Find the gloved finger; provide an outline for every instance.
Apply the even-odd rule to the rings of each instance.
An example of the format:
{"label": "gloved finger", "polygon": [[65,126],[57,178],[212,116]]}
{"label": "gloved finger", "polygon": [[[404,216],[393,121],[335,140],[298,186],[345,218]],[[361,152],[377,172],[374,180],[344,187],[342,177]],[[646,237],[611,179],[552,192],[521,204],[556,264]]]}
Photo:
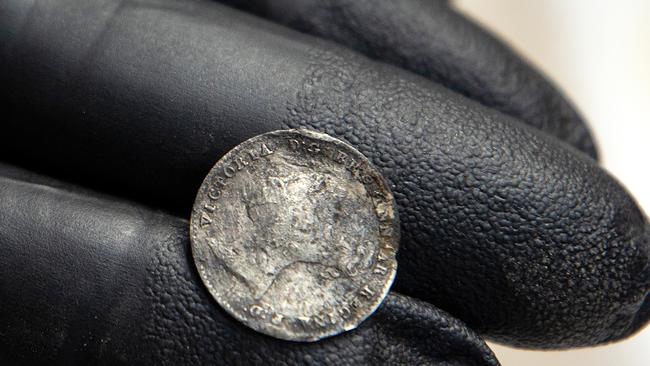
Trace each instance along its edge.
{"label": "gloved finger", "polygon": [[[649,255],[647,222],[631,197],[591,159],[551,137],[403,70],[371,61],[351,51],[212,3],[170,2],[164,8],[148,6],[148,2],[127,2],[110,12],[113,1],[69,1],[32,7],[29,22],[17,15],[3,20],[3,79],[8,87],[1,103],[11,112],[0,145],[0,153],[8,159],[189,216],[196,189],[216,159],[232,146],[255,134],[281,128],[308,127],[345,139],[371,159],[393,185],[403,231],[396,288],[406,295],[426,300],[463,319],[484,334],[500,341],[534,347],[562,347],[587,345],[623,338],[643,326],[648,320]],[[6,2],[16,14],[25,2]]]}
{"label": "gloved finger", "polygon": [[481,339],[461,322],[431,305],[396,293],[391,294],[377,312],[356,330],[315,343],[300,343],[277,340],[252,331],[226,314],[207,293],[190,259],[187,221],[131,203],[85,191],[0,164],[0,300],[0,361],[3,365],[20,364],[94,364],[149,364],[153,365],[228,364],[298,365],[311,364],[351,365],[408,364],[481,366],[498,365],[494,355]]}
{"label": "gloved finger", "polygon": [[361,52],[370,57],[397,65],[440,83],[485,105],[499,110],[559,138],[595,158],[598,154],[587,127],[580,116],[559,90],[537,71],[497,39],[449,7],[446,1],[434,0],[376,0],[370,1],[348,0],[304,0],[300,1],[284,0],[218,0],[305,32],[332,40]]}

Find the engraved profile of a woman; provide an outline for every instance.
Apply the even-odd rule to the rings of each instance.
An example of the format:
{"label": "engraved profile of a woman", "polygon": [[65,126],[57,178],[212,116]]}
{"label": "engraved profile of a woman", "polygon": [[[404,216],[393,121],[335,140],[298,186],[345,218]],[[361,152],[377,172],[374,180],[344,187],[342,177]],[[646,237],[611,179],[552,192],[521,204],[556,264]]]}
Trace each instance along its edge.
{"label": "engraved profile of a woman", "polygon": [[370,202],[349,197],[359,186],[329,174],[304,171],[290,174],[264,177],[262,182],[250,181],[243,185],[240,192],[242,206],[237,215],[238,225],[250,225],[247,230],[238,231],[249,234],[232,240],[232,249],[238,253],[223,256],[225,265],[251,292],[254,298],[259,299],[277,281],[297,280],[298,276],[310,276],[301,280],[313,283],[342,276],[351,277],[360,275],[372,265],[371,245],[367,244],[368,231],[372,230],[373,212],[367,208]]}

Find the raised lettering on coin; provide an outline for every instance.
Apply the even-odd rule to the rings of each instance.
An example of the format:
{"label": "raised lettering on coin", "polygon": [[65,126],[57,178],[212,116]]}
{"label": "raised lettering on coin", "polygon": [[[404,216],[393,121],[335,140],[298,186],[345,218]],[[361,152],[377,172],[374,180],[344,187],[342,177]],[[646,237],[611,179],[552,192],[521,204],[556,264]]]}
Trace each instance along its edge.
{"label": "raised lettering on coin", "polygon": [[386,295],[394,278],[397,266],[395,257],[399,239],[399,229],[394,200],[386,182],[364,156],[348,144],[324,134],[303,130],[288,130],[266,133],[243,142],[220,159],[208,174],[200,188],[193,209],[190,230],[193,256],[201,278],[211,294],[221,306],[235,318],[257,331],[282,339],[297,341],[313,341],[352,329],[374,312]]}

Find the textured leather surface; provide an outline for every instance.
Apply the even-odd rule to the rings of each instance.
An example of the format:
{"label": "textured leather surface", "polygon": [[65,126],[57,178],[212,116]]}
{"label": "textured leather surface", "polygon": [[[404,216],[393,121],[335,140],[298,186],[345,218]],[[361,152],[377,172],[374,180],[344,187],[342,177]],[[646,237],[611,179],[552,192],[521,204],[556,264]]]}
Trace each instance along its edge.
{"label": "textured leather surface", "polygon": [[569,143],[593,157],[597,156],[596,148],[585,124],[577,112],[555,87],[539,73],[495,38],[451,9],[446,1],[434,0],[250,0],[219,0],[287,25],[304,32],[330,39],[359,51],[370,57],[391,63],[427,77],[486,105],[518,118],[527,123]]}
{"label": "textured leather surface", "polygon": [[229,316],[212,299],[204,288],[191,260],[187,221],[131,203],[92,193],[39,177],[0,164],[0,245],[3,251],[0,261],[0,360],[2,365],[23,364],[80,364],[87,365],[140,364],[163,365],[218,364],[298,365],[311,364],[336,365],[367,365],[390,364],[419,365],[499,365],[492,353],[482,340],[461,322],[430,304],[395,293],[390,294],[376,314],[354,331],[316,343],[300,343],[277,340],[252,331]]}
{"label": "textured leather surface", "polygon": [[648,322],[650,305],[646,298],[650,281],[648,224],[631,197],[589,157],[549,135],[407,71],[374,61],[330,42],[307,36],[216,4],[172,1],[8,1],[0,3],[0,80],[4,85],[1,103],[7,117],[0,138],[0,156],[7,161],[149,204],[186,217],[201,179],[220,155],[247,137],[273,129],[304,126],[328,133],[350,142],[375,163],[392,184],[398,202],[403,235],[395,290],[435,305],[468,323],[473,329],[496,340],[529,347],[565,347],[590,345],[625,337]]}

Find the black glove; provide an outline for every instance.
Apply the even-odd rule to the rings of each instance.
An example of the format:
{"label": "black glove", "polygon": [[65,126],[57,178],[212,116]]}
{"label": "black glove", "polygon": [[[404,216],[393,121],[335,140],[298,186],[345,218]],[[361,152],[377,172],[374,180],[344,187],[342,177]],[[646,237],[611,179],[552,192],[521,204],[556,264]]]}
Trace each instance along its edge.
{"label": "black glove", "polygon": [[597,157],[596,149],[587,128],[579,115],[557,90],[542,76],[496,39],[451,9],[445,0],[299,0],[219,0],[225,3],[244,9],[305,32],[337,41],[370,57],[394,64],[440,83],[483,104],[515,117],[572,145],[593,157]]}
{"label": "black glove", "polygon": [[[0,138],[0,158],[7,162],[137,201],[150,207],[120,201],[7,166],[2,167],[0,210],[0,362],[205,363],[369,363],[390,362],[475,365],[496,363],[488,348],[460,322],[435,307],[448,311],[485,336],[512,344],[537,347],[583,346],[619,339],[642,327],[648,320],[649,250],[650,231],[642,214],[627,193],[588,157],[559,139],[593,153],[590,140],[578,117],[551,87],[498,44],[443,7],[417,12],[420,17],[448,22],[445,45],[451,38],[461,46],[482,39],[495,47],[493,62],[518,65],[513,76],[479,63],[480,58],[467,49],[457,66],[468,75],[484,75],[487,80],[537,80],[543,87],[485,86],[486,90],[520,90],[507,108],[495,98],[480,98],[480,82],[457,80],[441,64],[411,61],[434,76],[482,102],[524,119],[529,105],[538,117],[526,119],[535,129],[402,69],[373,61],[333,43],[304,35],[214,3],[169,0],[36,2],[6,0],[0,4],[0,77],[3,87],[4,128]],[[186,220],[198,185],[216,159],[232,146],[253,135],[275,129],[301,126],[319,130],[348,141],[371,159],[391,182],[398,203],[403,235],[395,291],[378,312],[355,331],[313,344],[283,342],[255,333],[226,315],[204,290],[189,257]],[[420,50],[436,61],[440,45]],[[374,11],[391,14],[390,3]],[[409,24],[393,24],[396,35]],[[403,11],[424,5],[402,3]],[[421,43],[427,42],[426,34],[417,34]]]}

